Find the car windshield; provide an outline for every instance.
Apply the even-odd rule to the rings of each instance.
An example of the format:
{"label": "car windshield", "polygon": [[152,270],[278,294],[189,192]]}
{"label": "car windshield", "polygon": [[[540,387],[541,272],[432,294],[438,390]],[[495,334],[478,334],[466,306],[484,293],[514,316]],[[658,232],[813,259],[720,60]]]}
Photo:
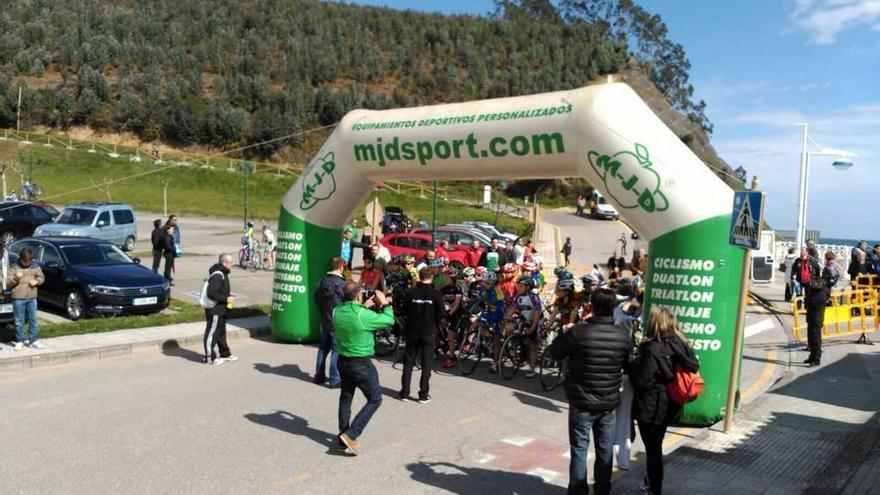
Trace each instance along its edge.
{"label": "car windshield", "polygon": [[95,210],[84,209],[80,208],[65,208],[57,219],[55,223],[74,225],[91,225],[96,214]]}
{"label": "car windshield", "polygon": [[117,247],[109,244],[74,244],[61,246],[61,250],[71,266],[84,265],[99,265],[122,264],[132,263],[135,262]]}

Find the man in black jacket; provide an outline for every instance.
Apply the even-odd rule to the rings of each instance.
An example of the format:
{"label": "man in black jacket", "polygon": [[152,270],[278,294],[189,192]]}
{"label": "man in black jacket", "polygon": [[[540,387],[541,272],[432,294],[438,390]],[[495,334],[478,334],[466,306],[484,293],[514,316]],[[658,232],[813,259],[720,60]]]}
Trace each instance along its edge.
{"label": "man in black jacket", "polygon": [[[230,271],[234,263],[233,257],[228,254],[224,254],[219,257],[218,263],[212,266],[209,270],[208,284],[206,293],[208,298],[214,302],[214,306],[205,310],[207,323],[204,338],[204,363],[219,365],[229,361],[237,361],[238,357],[231,354],[226,338],[226,321],[228,309],[233,303],[229,279]],[[219,356],[214,352],[215,345],[219,351]]]}
{"label": "man in black jacket", "polygon": [[594,469],[594,491],[596,495],[606,495],[610,494],[615,421],[614,411],[620,403],[620,389],[624,367],[628,363],[632,345],[629,333],[614,325],[612,316],[616,300],[613,292],[606,289],[599,289],[592,295],[593,317],[568,329],[553,342],[549,350],[554,359],[569,359],[565,390],[569,404],[570,478],[568,488],[568,495],[589,494],[586,461],[590,430],[594,434],[596,458]]}
{"label": "man in black jacket", "polygon": [[406,347],[400,399],[405,401],[409,399],[410,387],[412,372],[415,361],[418,355],[421,368],[419,402],[425,404],[431,401],[429,393],[429,384],[437,330],[440,321],[446,317],[446,313],[442,293],[431,284],[436,271],[428,266],[420,270],[418,284],[406,292],[403,303],[406,325]]}
{"label": "man in black jacket", "polygon": [[165,234],[162,228],[162,219],[155,219],[153,223],[154,228],[151,234],[152,253],[153,259],[152,268],[154,272],[158,273],[162,258],[164,243],[164,238]]}
{"label": "man in black jacket", "polygon": [[330,357],[329,372],[329,388],[336,388],[340,386],[341,380],[337,365],[338,361],[338,352],[335,331],[332,321],[333,310],[344,302],[344,290],[346,282],[343,276],[343,272],[346,267],[346,261],[341,257],[333,257],[330,262],[330,269],[318,283],[315,290],[314,299],[320,313],[320,342],[318,347],[316,363],[316,372],[313,380],[315,384],[322,384],[328,381],[325,371],[326,359]]}

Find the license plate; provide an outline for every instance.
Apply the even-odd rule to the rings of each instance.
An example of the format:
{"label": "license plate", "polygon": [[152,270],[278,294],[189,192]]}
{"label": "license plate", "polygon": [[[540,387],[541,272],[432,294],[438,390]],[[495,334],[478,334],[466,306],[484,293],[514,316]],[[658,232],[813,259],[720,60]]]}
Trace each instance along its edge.
{"label": "license plate", "polygon": [[12,313],[13,311],[13,305],[11,304],[0,304],[0,313]]}
{"label": "license plate", "polygon": [[133,299],[133,305],[137,306],[142,305],[146,305],[155,304],[159,301],[157,297],[146,297],[144,298],[137,298]]}

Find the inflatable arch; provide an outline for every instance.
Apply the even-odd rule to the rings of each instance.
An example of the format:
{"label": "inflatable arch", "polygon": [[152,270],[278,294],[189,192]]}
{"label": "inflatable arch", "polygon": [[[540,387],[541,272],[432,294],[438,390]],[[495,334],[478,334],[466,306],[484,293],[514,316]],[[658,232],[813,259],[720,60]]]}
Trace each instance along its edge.
{"label": "inflatable arch", "polygon": [[398,179],[431,179],[458,180],[586,177],[650,244],[646,305],[663,304],[674,310],[700,358],[707,387],[700,399],[687,405],[683,422],[708,425],[723,417],[733,341],[742,264],[741,250],[727,244],[733,191],[715,175],[668,129],[631,88],[619,82],[530,96],[381,111],[353,110],[345,116],[302,175],[284,196],[279,223],[277,266],[274,279],[271,324],[274,336],[289,342],[313,342],[319,339],[318,317],[311,290],[327,269],[329,259],[339,253],[342,227],[380,181]]}

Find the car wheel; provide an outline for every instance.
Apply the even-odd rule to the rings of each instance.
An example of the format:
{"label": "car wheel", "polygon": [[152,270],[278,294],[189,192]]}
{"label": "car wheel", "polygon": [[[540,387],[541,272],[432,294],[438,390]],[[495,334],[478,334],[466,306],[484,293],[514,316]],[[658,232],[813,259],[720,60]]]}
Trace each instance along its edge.
{"label": "car wheel", "polygon": [[76,288],[70,288],[65,295],[65,312],[67,317],[71,320],[76,320],[81,318],[85,315],[86,309],[85,300],[81,292]]}
{"label": "car wheel", "polygon": [[135,246],[135,238],[132,236],[128,236],[125,240],[124,245],[123,243],[122,249],[127,252],[130,252],[134,250]]}
{"label": "car wheel", "polygon": [[15,242],[17,238],[14,231],[9,230],[3,232],[0,236],[0,242],[4,246],[8,246]]}

